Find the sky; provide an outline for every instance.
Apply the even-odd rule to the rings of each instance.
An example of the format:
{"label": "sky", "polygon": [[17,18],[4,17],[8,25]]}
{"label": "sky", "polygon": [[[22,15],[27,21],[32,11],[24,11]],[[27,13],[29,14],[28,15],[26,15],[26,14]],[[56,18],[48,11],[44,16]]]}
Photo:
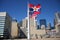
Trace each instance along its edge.
{"label": "sky", "polygon": [[55,15],[55,14],[57,11],[60,12],[60,0],[0,0],[0,12],[7,12],[12,18],[16,18],[18,22],[25,18],[27,15],[27,4],[28,2],[35,5],[40,4],[41,4],[41,11],[39,12],[41,12],[37,17],[38,23],[40,19],[46,19],[47,24],[50,23],[51,23],[52,27],[53,26]]}

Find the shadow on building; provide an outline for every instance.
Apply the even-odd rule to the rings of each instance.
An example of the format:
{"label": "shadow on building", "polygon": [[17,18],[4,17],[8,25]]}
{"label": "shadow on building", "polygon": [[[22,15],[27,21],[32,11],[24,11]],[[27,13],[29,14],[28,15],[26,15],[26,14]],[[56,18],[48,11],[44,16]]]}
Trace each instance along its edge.
{"label": "shadow on building", "polygon": [[27,38],[24,32],[20,29],[20,34],[19,38],[22,39],[23,39]]}

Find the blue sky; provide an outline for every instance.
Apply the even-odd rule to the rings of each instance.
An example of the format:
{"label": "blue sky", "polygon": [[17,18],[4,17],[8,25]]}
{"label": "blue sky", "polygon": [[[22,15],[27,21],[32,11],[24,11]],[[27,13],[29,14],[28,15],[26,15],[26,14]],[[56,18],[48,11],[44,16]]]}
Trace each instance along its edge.
{"label": "blue sky", "polygon": [[54,17],[56,12],[59,11],[60,13],[60,0],[0,0],[0,12],[5,12],[5,11],[9,13],[9,14],[12,18],[16,18],[18,22],[25,18],[27,15],[27,2],[34,4],[34,5],[41,4],[41,15],[40,13],[37,17],[38,23],[40,19],[46,19],[48,25],[48,23],[51,23],[53,27]]}

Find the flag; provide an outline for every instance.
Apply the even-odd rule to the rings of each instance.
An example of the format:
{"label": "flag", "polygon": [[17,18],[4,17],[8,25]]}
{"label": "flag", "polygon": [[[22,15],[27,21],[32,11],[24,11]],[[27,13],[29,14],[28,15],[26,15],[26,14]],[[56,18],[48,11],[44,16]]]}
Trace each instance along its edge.
{"label": "flag", "polygon": [[29,4],[29,7],[32,8],[35,6],[33,4]]}
{"label": "flag", "polygon": [[41,5],[39,4],[35,7],[37,8],[41,8]]}
{"label": "flag", "polygon": [[39,4],[35,6],[33,4],[29,4],[29,15],[33,17],[41,13],[39,12],[41,11],[39,11],[41,7],[41,5]]}

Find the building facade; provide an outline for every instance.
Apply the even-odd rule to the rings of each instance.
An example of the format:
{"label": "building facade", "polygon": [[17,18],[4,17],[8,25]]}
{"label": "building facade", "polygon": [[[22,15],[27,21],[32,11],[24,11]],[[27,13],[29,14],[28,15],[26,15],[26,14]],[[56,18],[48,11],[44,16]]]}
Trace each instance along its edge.
{"label": "building facade", "polygon": [[4,12],[0,12],[0,38],[10,38],[11,34],[11,17],[7,14],[9,13]]}
{"label": "building facade", "polygon": [[58,11],[55,15],[55,22],[56,24],[55,25],[56,33],[60,32],[60,13]]}
{"label": "building facade", "polygon": [[[30,28],[30,38],[41,38],[42,36],[42,35],[46,34],[45,29],[37,29],[37,23],[35,22],[37,22],[35,18],[30,18],[30,26],[29,24]],[[42,27],[43,27],[43,26],[42,25]],[[45,27],[45,26],[44,25],[44,27]]]}
{"label": "building facade", "polygon": [[13,38],[17,38],[18,36],[18,29],[17,20],[15,19],[12,20],[11,32],[11,37]]}
{"label": "building facade", "polygon": [[18,23],[19,33],[19,37],[22,38],[27,38],[27,17],[25,18],[20,22]]}

